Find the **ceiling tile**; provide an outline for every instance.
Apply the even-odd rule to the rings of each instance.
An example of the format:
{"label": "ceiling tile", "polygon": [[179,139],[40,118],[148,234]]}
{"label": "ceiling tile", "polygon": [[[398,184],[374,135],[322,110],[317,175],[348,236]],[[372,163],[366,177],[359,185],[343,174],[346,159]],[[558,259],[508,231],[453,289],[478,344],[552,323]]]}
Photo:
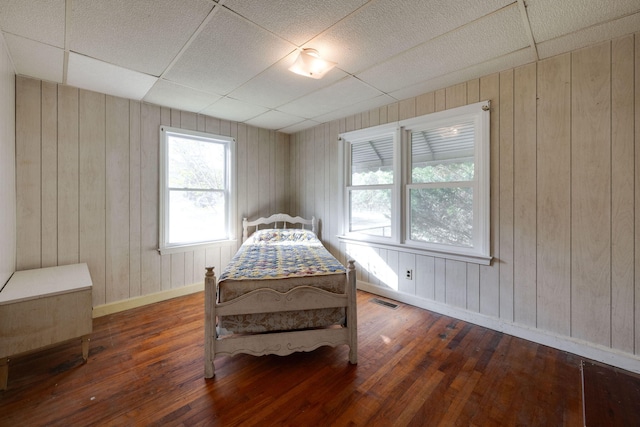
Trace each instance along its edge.
{"label": "ceiling tile", "polygon": [[157,81],[144,97],[144,101],[187,111],[198,112],[220,99],[222,96],[208,94],[161,79]]}
{"label": "ceiling tile", "polygon": [[[224,2],[224,6],[252,21],[288,41],[299,46],[312,38],[363,5],[368,0],[339,0],[305,1],[293,2],[289,0],[272,0],[266,8],[264,3],[259,1],[228,0]],[[283,14],[283,10],[288,11]]]}
{"label": "ceiling tile", "polygon": [[315,120],[321,123],[330,121],[366,111],[396,102],[397,100],[390,96],[385,94],[353,104],[343,108],[332,111],[331,112],[320,116],[314,117]]}
{"label": "ceiling tile", "polygon": [[201,113],[223,119],[243,122],[266,112],[268,109],[226,97],[225,97],[201,111]]}
{"label": "ceiling tile", "polygon": [[524,29],[518,6],[515,4],[444,35],[403,53],[358,75],[364,81],[388,93],[430,79],[484,62],[489,58],[502,56],[530,45]]}
{"label": "ceiling tile", "polygon": [[21,37],[10,34],[3,34],[17,73],[39,79],[60,83],[63,81],[63,74],[64,52],[62,49]]}
{"label": "ceiling tile", "polygon": [[311,120],[305,120],[305,121],[281,129],[278,131],[285,133],[292,134],[318,125],[321,123]]}
{"label": "ceiling tile", "polygon": [[288,127],[301,122],[306,119],[273,110],[271,110],[265,113],[246,121],[247,124],[252,126],[265,128],[266,129],[274,129],[274,130]]}
{"label": "ceiling tile", "polygon": [[100,0],[72,1],[72,17],[70,49],[81,54],[152,75],[159,76],[179,52],[214,6],[210,0],[182,0],[178,2],[171,0],[137,1]]}
{"label": "ceiling tile", "polygon": [[72,52],[69,56],[67,79],[67,84],[81,88],[121,97],[137,100],[141,100],[158,79],[151,76],[103,62],[84,56],[76,54]]}
{"label": "ceiling tile", "polygon": [[286,56],[295,50],[295,46],[283,40],[222,7],[213,17],[179,59],[165,75],[165,78],[203,91],[225,95]]}
{"label": "ceiling tile", "polygon": [[296,51],[284,59],[230,93],[230,97],[247,102],[253,102],[269,108],[274,108],[291,101],[304,95],[327,86],[347,76],[343,71],[335,68],[330,71],[321,79],[313,79],[292,73],[288,69],[295,60],[300,52]]}
{"label": "ceiling tile", "polygon": [[5,32],[10,33],[64,49],[65,27],[65,0],[0,0],[0,28]]}
{"label": "ceiling tile", "polygon": [[620,19],[601,24],[592,26],[542,43],[537,44],[538,54],[541,59],[546,58],[608,40],[614,37],[618,37],[638,31],[640,28],[640,12]]}
{"label": "ceiling tile", "polygon": [[527,13],[534,38],[538,43],[552,39],[593,25],[623,17],[640,11],[640,1],[634,0],[527,0]]}
{"label": "ceiling tile", "polygon": [[397,99],[405,99],[420,95],[473,79],[478,78],[501,71],[517,67],[534,61],[530,47],[515,52],[477,64],[467,68],[459,70],[410,86],[391,92],[390,95]]}
{"label": "ceiling tile", "polygon": [[375,0],[308,43],[308,47],[316,48],[329,60],[337,62],[340,68],[352,74],[356,73],[400,53],[405,50],[430,40],[493,12],[513,2],[512,0],[491,0],[471,3],[467,0],[440,0],[407,2],[406,0]]}
{"label": "ceiling tile", "polygon": [[[18,74],[78,86],[86,89],[154,103],[292,133],[328,121],[517,66],[637,32],[640,27],[640,0],[330,0],[315,1],[263,0],[0,0],[0,29]],[[316,48],[323,57],[339,64],[320,81],[290,74],[288,68],[300,48]],[[537,45],[531,47],[530,30]]]}
{"label": "ceiling tile", "polygon": [[278,108],[279,111],[308,118],[312,118],[329,113],[334,110],[344,108],[357,103],[380,96],[381,92],[353,77],[347,77],[341,81],[295,100]]}

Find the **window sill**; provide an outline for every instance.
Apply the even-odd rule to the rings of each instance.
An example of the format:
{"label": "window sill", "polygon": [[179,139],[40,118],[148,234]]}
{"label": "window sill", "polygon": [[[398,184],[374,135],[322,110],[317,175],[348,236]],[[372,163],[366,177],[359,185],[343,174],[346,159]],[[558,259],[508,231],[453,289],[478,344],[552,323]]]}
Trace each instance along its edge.
{"label": "window sill", "polygon": [[429,256],[483,265],[490,265],[493,257],[475,254],[471,253],[453,252],[442,250],[429,249],[406,244],[386,242],[364,240],[353,237],[341,235],[338,239],[347,243],[351,243],[371,247],[395,250],[403,252]]}
{"label": "window sill", "polygon": [[163,247],[158,248],[158,252],[162,255],[164,255],[187,252],[200,249],[205,249],[219,247],[236,246],[238,242],[237,240],[220,240],[222,241],[207,242],[203,243],[191,244],[179,245]]}

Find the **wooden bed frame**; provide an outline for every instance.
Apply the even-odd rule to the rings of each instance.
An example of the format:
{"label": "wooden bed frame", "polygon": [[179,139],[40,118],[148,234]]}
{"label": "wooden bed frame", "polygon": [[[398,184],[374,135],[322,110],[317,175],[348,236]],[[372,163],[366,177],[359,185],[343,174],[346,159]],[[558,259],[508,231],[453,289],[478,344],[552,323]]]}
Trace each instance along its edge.
{"label": "wooden bed frame", "polygon": [[[298,286],[284,293],[267,288],[257,289],[226,302],[219,303],[217,296],[217,280],[212,267],[207,267],[205,277],[205,378],[211,378],[215,375],[214,358],[218,355],[233,355],[244,353],[258,356],[272,354],[284,356],[299,351],[311,351],[321,346],[327,345],[333,347],[344,344],[349,346],[349,363],[357,364],[357,320],[356,297],[356,275],[354,261],[349,260],[345,278],[346,282],[345,293],[334,293],[311,286]],[[270,313],[329,308],[344,307],[346,315],[345,325],[341,327],[333,327],[230,336],[219,338],[216,328],[217,316]],[[284,214],[276,214],[266,218],[262,218],[250,222],[243,218],[243,242],[248,236],[248,227],[270,224],[276,224],[275,228],[287,228],[287,224],[292,225],[309,225],[314,233],[316,232],[316,218],[309,220]],[[282,227],[278,227],[276,223],[282,223]],[[288,279],[271,279],[270,281]]]}

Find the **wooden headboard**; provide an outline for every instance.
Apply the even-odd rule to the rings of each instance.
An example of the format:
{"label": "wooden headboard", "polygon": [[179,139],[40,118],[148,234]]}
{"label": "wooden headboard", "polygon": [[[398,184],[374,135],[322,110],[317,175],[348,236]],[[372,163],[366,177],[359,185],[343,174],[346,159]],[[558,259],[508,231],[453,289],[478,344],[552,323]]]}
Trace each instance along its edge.
{"label": "wooden headboard", "polygon": [[243,236],[242,241],[244,242],[249,237],[249,227],[255,227],[253,231],[258,230],[260,225],[272,225],[268,228],[302,228],[307,229],[307,225],[312,232],[317,234],[317,221],[314,216],[310,219],[305,219],[299,216],[293,217],[287,214],[279,213],[278,214],[274,214],[268,217],[263,217],[252,221],[248,221],[247,218],[243,218]]}

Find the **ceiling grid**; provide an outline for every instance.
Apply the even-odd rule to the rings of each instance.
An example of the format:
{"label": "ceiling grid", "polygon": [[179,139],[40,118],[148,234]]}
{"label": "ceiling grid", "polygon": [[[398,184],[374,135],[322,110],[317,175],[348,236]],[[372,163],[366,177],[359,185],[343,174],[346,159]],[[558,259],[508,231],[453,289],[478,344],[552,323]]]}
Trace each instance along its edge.
{"label": "ceiling grid", "polygon": [[[244,1],[240,0],[135,0],[0,0],[0,31],[17,74],[198,113],[290,134],[326,122],[483,76],[640,31],[640,2],[636,0],[597,1],[591,0],[361,0],[327,0],[315,2],[283,0]],[[303,48],[315,48],[323,58],[338,64],[321,79],[311,79],[287,71]]]}

